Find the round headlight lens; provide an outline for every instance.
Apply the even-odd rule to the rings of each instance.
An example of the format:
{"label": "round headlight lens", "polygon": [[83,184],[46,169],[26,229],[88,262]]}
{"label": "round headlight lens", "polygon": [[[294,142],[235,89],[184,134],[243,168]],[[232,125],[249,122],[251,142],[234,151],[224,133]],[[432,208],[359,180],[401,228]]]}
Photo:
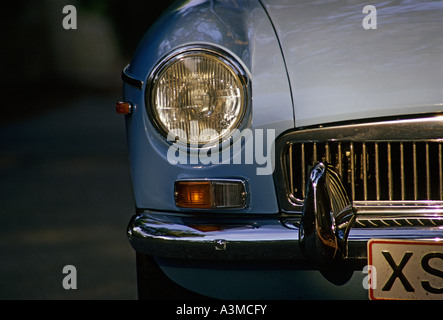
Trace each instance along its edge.
{"label": "round headlight lens", "polygon": [[232,131],[238,127],[244,116],[246,107],[247,91],[246,79],[243,75],[243,71],[231,60],[215,51],[199,49],[188,51],[174,55],[160,66],[152,79],[150,94],[147,105],[148,110],[161,133],[166,137],[170,134],[183,142],[201,145],[220,141]]}

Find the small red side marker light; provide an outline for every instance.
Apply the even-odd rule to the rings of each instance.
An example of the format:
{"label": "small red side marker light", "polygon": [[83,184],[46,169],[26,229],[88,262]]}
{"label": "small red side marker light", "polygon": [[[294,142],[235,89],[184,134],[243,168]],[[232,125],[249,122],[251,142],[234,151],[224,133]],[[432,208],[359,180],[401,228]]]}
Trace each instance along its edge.
{"label": "small red side marker light", "polygon": [[128,102],[117,102],[116,105],[116,112],[119,114],[130,114],[132,111],[132,105]]}

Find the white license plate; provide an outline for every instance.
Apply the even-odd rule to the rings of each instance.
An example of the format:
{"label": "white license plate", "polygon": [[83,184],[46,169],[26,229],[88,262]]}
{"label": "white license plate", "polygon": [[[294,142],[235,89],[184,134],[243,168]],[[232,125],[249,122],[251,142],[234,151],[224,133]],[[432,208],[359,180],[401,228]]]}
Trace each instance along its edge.
{"label": "white license plate", "polygon": [[443,242],[433,241],[413,241],[391,240],[381,240],[376,239],[368,241],[368,259],[369,271],[368,278],[370,282],[368,286],[369,296],[370,299],[401,299],[422,300],[443,299]]}

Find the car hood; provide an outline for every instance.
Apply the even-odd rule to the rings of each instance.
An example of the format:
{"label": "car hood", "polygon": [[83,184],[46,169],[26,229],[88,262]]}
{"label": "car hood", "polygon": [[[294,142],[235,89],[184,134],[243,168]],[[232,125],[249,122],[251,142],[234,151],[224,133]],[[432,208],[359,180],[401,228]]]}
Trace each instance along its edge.
{"label": "car hood", "polygon": [[[371,1],[376,10],[363,13],[364,4],[358,1],[315,1],[263,0],[262,2],[275,28],[286,63],[288,75],[292,91],[296,126],[307,126],[335,122],[387,116],[397,116],[409,114],[437,112],[443,111],[443,1]],[[377,29],[364,29],[363,22],[365,16],[370,26],[376,24]],[[369,20],[369,13],[373,17],[376,12],[376,20]]]}

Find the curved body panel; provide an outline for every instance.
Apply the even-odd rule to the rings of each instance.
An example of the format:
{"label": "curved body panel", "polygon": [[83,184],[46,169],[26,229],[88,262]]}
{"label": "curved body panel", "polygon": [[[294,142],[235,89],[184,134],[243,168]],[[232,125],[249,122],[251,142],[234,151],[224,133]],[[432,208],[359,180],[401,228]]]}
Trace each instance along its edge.
{"label": "curved body panel", "polygon": [[[295,116],[297,126],[308,126],[336,122],[388,116],[395,116],[443,111],[443,35],[442,31],[443,17],[443,3],[439,1],[371,1],[370,11],[362,12],[366,4],[358,2],[329,1],[325,3],[317,1],[264,0],[265,6],[275,25],[287,64],[294,98]],[[364,29],[365,18],[370,19],[367,24],[377,29]]]}

